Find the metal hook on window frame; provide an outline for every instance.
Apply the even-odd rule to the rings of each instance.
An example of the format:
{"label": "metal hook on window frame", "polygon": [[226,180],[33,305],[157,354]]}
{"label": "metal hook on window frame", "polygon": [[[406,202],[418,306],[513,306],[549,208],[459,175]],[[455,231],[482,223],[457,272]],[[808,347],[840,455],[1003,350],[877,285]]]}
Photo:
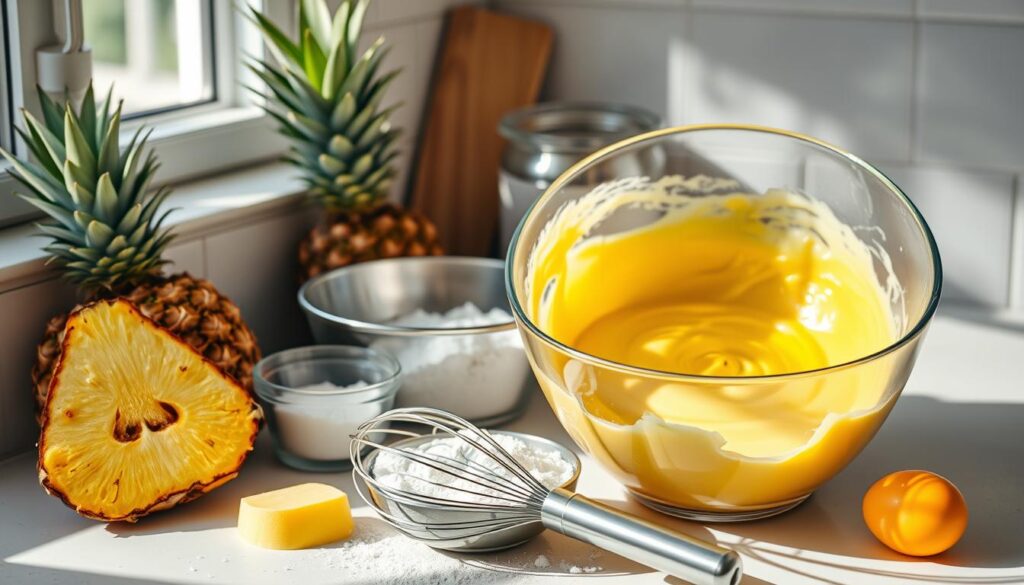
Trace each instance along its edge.
{"label": "metal hook on window frame", "polygon": [[77,103],[91,82],[92,74],[92,50],[85,45],[82,0],[64,0],[62,5],[65,28],[64,41],[62,45],[55,45],[39,48],[36,52],[37,82],[44,91],[53,95],[62,97],[65,92]]}
{"label": "metal hook on window frame", "polygon": [[64,54],[82,51],[84,43],[84,24],[83,17],[82,0],[64,0],[65,41],[63,47]]}

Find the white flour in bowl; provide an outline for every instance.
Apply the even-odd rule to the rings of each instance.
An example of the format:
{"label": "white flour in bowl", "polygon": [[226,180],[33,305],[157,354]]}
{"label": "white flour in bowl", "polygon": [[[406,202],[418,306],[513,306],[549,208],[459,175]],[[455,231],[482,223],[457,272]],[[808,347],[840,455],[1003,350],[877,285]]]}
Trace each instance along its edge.
{"label": "white flour in bowl", "polygon": [[[377,454],[370,472],[377,481],[390,488],[432,497],[486,504],[498,504],[507,503],[495,498],[499,493],[457,476],[414,461],[408,457],[381,450]],[[573,476],[574,465],[553,448],[533,447],[525,441],[515,436],[495,432],[490,436],[536,479],[549,488],[554,488],[563,484]],[[516,481],[511,473],[490,457],[463,440],[453,437],[443,437],[402,449],[441,461],[464,462],[474,467],[480,466],[493,471],[496,475]]]}
{"label": "white flour in bowl", "polygon": [[[451,336],[395,337],[382,338],[371,344],[372,348],[389,353],[397,358],[402,368],[402,385],[397,396],[396,407],[423,406],[442,409],[471,420],[484,419],[511,411],[520,399],[529,368],[518,331],[514,329],[495,333]],[[470,302],[441,314],[418,310],[393,320],[389,324],[409,327],[428,328],[460,328],[510,322],[513,317],[499,307],[485,312]]]}

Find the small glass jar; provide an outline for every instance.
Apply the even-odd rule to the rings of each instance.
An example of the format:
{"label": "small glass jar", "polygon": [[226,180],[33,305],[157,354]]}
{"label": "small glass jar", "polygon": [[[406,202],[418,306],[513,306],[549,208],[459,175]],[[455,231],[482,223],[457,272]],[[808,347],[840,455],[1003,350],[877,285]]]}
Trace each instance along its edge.
{"label": "small glass jar", "polygon": [[255,390],[265,412],[277,457],[288,466],[305,471],[333,472],[351,469],[349,445],[350,437],[361,423],[392,408],[400,382],[400,365],[392,356],[372,349],[337,345],[322,345],[289,349],[265,357],[255,367]]}

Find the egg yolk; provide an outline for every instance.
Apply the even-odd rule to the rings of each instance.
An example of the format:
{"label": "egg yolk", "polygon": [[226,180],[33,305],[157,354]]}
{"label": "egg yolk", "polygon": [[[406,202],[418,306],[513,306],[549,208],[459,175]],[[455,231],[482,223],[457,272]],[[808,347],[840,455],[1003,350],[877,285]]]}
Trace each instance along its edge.
{"label": "egg yolk", "polygon": [[877,539],[887,546],[901,553],[914,556],[928,556],[938,554],[950,548],[960,539],[966,528],[968,520],[968,512],[963,496],[953,484],[941,476],[925,471],[909,470],[892,473],[877,481],[865,494],[862,509],[865,523]]}

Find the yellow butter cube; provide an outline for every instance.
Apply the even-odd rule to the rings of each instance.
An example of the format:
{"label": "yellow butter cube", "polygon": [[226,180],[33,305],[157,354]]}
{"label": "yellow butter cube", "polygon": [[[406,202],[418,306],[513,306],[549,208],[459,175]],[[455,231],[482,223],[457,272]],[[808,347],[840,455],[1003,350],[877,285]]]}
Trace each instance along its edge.
{"label": "yellow butter cube", "polygon": [[240,502],[238,528],[243,539],[260,547],[274,549],[296,549],[309,548],[347,538],[353,531],[353,522],[347,496],[344,492],[332,486],[319,483],[307,483],[242,498]]}

